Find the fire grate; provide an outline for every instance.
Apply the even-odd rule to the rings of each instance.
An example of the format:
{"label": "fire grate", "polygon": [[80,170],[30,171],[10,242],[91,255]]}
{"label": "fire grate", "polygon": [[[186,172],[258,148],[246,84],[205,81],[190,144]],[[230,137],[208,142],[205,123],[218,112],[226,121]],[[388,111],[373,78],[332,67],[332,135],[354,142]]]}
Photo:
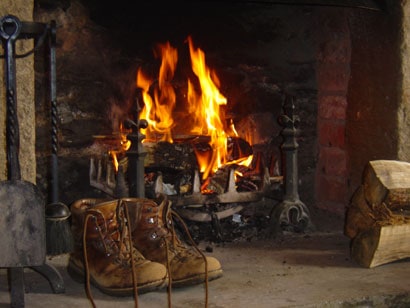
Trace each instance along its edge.
{"label": "fire grate", "polygon": [[[150,169],[144,167],[144,159],[148,153],[142,142],[145,136],[140,133],[141,124],[130,121],[132,130],[128,137],[132,142],[132,147],[127,153],[127,157],[119,165],[118,171],[115,171],[112,162],[108,156],[99,159],[91,158],[89,171],[90,185],[114,197],[125,197],[129,196],[138,197],[153,196],[157,194],[165,194],[173,203],[174,208],[182,217],[191,221],[202,222],[211,222],[217,225],[219,220],[232,216],[243,210],[250,204],[261,202],[266,202],[274,204],[270,217],[271,228],[270,233],[275,234],[283,230],[301,232],[311,227],[309,210],[299,197],[298,190],[298,178],[297,155],[298,145],[296,137],[299,133],[299,117],[294,114],[295,105],[293,96],[287,95],[283,105],[284,114],[278,120],[284,128],[282,132],[283,142],[281,146],[285,176],[279,175],[271,176],[268,168],[264,167],[260,176],[260,186],[256,189],[248,191],[238,191],[236,187],[234,167],[226,170],[227,178],[224,190],[218,193],[204,193],[201,188],[200,174],[196,168],[193,172],[193,176],[189,179],[191,189],[183,192],[176,192],[174,188],[168,186],[161,171],[156,172],[148,190],[146,184]],[[175,175],[178,173],[174,170],[170,172]]]}

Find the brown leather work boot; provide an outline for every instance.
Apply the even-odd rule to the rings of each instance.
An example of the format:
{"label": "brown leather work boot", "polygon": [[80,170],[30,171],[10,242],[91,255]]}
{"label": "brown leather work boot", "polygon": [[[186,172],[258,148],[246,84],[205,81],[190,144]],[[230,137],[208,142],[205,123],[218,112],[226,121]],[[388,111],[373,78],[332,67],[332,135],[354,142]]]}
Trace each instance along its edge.
{"label": "brown leather work boot", "polygon": [[211,280],[221,277],[223,272],[219,261],[215,257],[204,256],[196,247],[184,245],[175,232],[172,222],[170,203],[171,202],[162,197],[156,202],[153,200],[142,198],[128,198],[124,199],[127,203],[130,211],[132,231],[132,235],[134,246],[149,260],[161,263],[167,266],[172,283],[176,287],[202,283]]}
{"label": "brown leather work boot", "polygon": [[89,282],[104,293],[115,296],[124,296],[133,295],[136,287],[139,294],[159,289],[167,286],[168,278],[166,267],[162,264],[145,259],[142,254],[133,247],[130,237],[129,225],[126,205],[120,200],[102,201],[98,199],[82,199],[77,201],[71,206],[72,220],[72,230],[74,238],[74,250],[70,255],[68,267],[68,272],[73,278],[82,282],[87,281],[83,278],[89,278]]}

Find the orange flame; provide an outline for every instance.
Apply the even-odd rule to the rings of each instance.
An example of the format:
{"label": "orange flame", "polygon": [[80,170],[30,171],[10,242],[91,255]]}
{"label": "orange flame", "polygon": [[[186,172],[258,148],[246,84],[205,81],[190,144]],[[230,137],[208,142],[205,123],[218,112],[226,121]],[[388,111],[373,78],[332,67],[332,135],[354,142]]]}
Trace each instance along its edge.
{"label": "orange flame", "polygon": [[[228,136],[238,136],[232,121],[225,126],[224,111],[220,106],[227,105],[227,99],[219,92],[220,82],[218,76],[207,67],[204,52],[199,48],[195,48],[192,39],[188,35],[188,40],[192,71],[198,79],[192,80],[188,78],[187,103],[187,111],[192,121],[191,133],[199,135],[205,135],[210,137],[211,151],[196,153],[200,171],[205,179],[223,165],[227,163],[228,152],[227,145]],[[156,140],[155,136],[159,134],[162,136],[162,141],[172,142],[172,135],[171,130],[174,125],[172,114],[176,104],[176,95],[171,83],[175,71],[178,58],[177,51],[168,43],[158,45],[160,53],[156,54],[162,59],[159,75],[158,84],[144,74],[141,69],[138,70],[136,83],[137,87],[142,89],[142,95],[144,106],[140,115],[140,119],[147,119],[148,127],[143,133],[147,136],[147,140]],[[252,161],[251,157],[246,161]]]}
{"label": "orange flame", "polygon": [[127,133],[123,126],[121,122],[119,130],[119,135],[120,139],[118,148],[114,150],[109,150],[108,153],[111,156],[115,170],[117,173],[119,166],[118,157],[119,155],[124,153],[129,149],[131,145],[131,141],[127,139]]}
{"label": "orange flame", "polygon": [[211,138],[210,144],[213,150],[212,156],[205,166],[199,159],[200,168],[203,172],[203,179],[207,178],[209,174],[215,171],[226,162],[227,152],[227,135],[225,132],[225,128],[220,115],[220,105],[227,105],[227,100],[219,91],[218,87],[220,83],[216,74],[210,71],[206,64],[204,52],[198,48],[194,48],[191,37],[188,37],[189,48],[190,52],[192,69],[198,79],[201,90],[201,95],[197,95],[193,88],[193,82],[189,80],[188,87],[188,98],[189,110],[193,112],[194,118],[196,125],[192,130],[192,132],[210,136]]}
{"label": "orange flame", "polygon": [[161,141],[165,141],[172,142],[172,137],[171,130],[174,124],[172,113],[175,106],[176,98],[175,91],[171,84],[172,79],[174,75],[175,70],[178,59],[177,50],[171,46],[169,42],[167,44],[158,44],[158,53],[162,60],[159,73],[159,78],[157,86],[154,89],[153,98],[150,93],[150,87],[154,82],[142,73],[141,69],[138,69],[136,83],[137,87],[142,89],[142,94],[144,102],[144,106],[140,114],[140,118],[147,120],[148,124],[148,128],[142,132],[147,136],[147,139],[154,139],[155,133],[161,134]]}

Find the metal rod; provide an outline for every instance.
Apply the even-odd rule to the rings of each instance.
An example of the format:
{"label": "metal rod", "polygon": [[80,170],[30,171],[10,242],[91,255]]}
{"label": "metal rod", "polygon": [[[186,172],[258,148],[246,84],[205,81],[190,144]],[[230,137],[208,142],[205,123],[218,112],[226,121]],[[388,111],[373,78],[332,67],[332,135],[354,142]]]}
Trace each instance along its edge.
{"label": "metal rod", "polygon": [[10,306],[14,308],[20,308],[25,306],[25,297],[24,299],[25,292],[24,273],[24,269],[21,267],[16,267],[12,268],[8,268],[8,274],[10,282],[10,293],[11,301]]}
{"label": "metal rod", "polygon": [[297,136],[299,132],[298,128],[300,120],[298,116],[294,112],[295,107],[294,100],[294,96],[287,95],[285,101],[284,106],[285,114],[281,118],[282,123],[284,127],[282,133],[284,141],[281,147],[285,156],[285,164],[286,168],[285,175],[285,195],[284,199],[294,201],[299,200],[298,185],[298,169],[297,154],[299,146],[297,140]]}
{"label": "metal rod", "polygon": [[12,15],[4,16],[0,21],[0,35],[4,42],[6,69],[5,68],[6,78],[6,107],[7,111],[6,122],[7,161],[8,171],[8,180],[20,180],[21,177],[19,161],[19,126],[17,114],[16,76],[15,49],[15,43],[21,31],[21,23],[19,19]]}
{"label": "metal rod", "polygon": [[50,69],[49,84],[50,90],[51,112],[51,203],[55,203],[59,201],[58,162],[58,118],[56,88],[56,26],[55,21],[51,21],[50,25],[49,46],[49,65]]}
{"label": "metal rod", "polygon": [[136,121],[129,120],[125,123],[124,123],[127,128],[131,128],[132,132],[126,136],[131,142],[131,146],[127,152],[128,162],[129,166],[127,171],[128,173],[129,195],[131,197],[145,198],[145,172],[144,161],[147,153],[142,143],[146,136],[141,133],[140,129],[148,127],[147,121],[143,119],[139,119],[139,115],[140,107],[137,98],[136,104],[136,108],[135,117]]}

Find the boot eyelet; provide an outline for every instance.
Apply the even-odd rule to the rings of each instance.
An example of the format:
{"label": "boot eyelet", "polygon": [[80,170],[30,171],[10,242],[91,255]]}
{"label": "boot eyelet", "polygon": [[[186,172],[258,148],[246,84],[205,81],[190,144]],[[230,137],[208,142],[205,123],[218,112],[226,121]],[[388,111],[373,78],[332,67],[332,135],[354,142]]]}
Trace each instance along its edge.
{"label": "boot eyelet", "polygon": [[153,217],[149,217],[147,220],[148,223],[150,224],[154,224],[155,221]]}
{"label": "boot eyelet", "polygon": [[158,236],[155,232],[154,233],[150,233],[152,234],[150,235],[152,239],[156,239]]}

